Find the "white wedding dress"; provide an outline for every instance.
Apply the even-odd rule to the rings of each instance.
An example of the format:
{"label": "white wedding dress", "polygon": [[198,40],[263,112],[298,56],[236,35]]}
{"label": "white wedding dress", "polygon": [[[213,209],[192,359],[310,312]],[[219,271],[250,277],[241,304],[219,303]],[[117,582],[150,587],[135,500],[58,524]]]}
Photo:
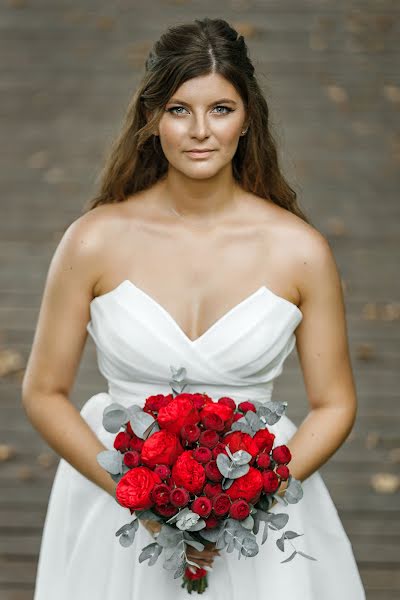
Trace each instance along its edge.
{"label": "white wedding dress", "polygon": [[[186,368],[188,384],[184,392],[206,392],[215,400],[222,396],[231,396],[237,403],[247,399],[269,400],[271,396],[274,379],[281,373],[285,359],[295,346],[295,329],[304,317],[297,306],[263,286],[242,301],[215,322],[206,332],[194,341],[190,340],[166,310],[150,296],[129,280],[124,280],[116,288],[92,301],[90,306],[91,316],[87,328],[96,345],[99,370],[108,380],[108,392],[97,393],[87,400],[81,411],[82,416],[107,448],[112,449],[115,435],[104,430],[102,423],[103,409],[112,402],[143,405],[147,396],[160,393],[170,394],[171,366]],[[133,520],[129,510],[120,506],[113,497],[91,482],[61,457],[50,495],[41,544],[34,600],[111,600],[122,598],[129,600],[175,600],[188,598],[188,591],[181,587],[181,578],[173,579],[173,572],[163,569],[163,553],[153,567],[137,561],[142,548],[153,541],[149,532],[140,523],[133,545],[123,548],[115,534],[119,527]],[[261,545],[262,527],[257,535],[260,551],[254,558],[238,557],[238,552],[224,553],[214,559],[213,568],[208,574],[209,586],[202,596],[204,600],[260,600],[272,599],[309,600],[365,600],[365,593],[350,543],[329,493],[318,471],[302,483],[304,495],[298,504],[274,505],[273,512],[287,512],[290,517],[286,528],[305,535],[292,540],[294,547],[318,559],[313,561],[298,555],[290,562],[281,564],[294,550],[286,541],[284,553],[274,543],[283,532],[270,530],[267,542]],[[297,430],[294,423],[285,415],[270,429],[275,435],[275,446],[287,442]]]}

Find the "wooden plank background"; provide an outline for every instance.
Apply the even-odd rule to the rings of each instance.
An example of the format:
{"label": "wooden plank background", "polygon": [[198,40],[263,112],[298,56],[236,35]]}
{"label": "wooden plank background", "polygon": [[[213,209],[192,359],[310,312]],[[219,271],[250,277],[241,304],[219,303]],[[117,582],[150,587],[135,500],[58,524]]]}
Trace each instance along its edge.
{"label": "wooden plank background", "polygon": [[[0,234],[0,600],[29,600],[32,596],[45,511],[58,459],[25,418],[20,401],[20,382],[30,349],[49,261],[64,230],[80,213],[82,204],[93,194],[104,151],[117,131],[151,45],[167,26],[205,16],[225,18],[244,35],[268,100],[285,171],[312,223],[329,239],[340,270],[345,294],[351,354],[359,401],[359,415],[352,434],[331,460],[320,469],[350,537],[369,600],[393,600],[400,597],[400,508],[398,482],[400,457],[399,352],[399,240],[400,84],[398,47],[400,6],[395,1],[262,0],[202,1],[168,0],[104,3],[89,1],[9,0],[0,7],[1,112],[2,140],[0,151],[2,185]],[[288,415],[298,426],[307,413],[307,402],[297,357],[293,352],[275,388],[276,398],[289,401]],[[71,400],[79,407],[95,392],[105,389],[104,379],[97,372],[94,343],[89,338]],[[386,479],[378,487],[374,476],[386,473]],[[389,478],[390,490],[383,485]]]}

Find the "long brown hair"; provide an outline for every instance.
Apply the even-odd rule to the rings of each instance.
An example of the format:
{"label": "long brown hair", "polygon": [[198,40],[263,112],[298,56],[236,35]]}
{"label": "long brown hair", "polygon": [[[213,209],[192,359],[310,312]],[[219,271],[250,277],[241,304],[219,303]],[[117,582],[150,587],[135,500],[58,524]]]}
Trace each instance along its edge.
{"label": "long brown hair", "polygon": [[127,197],[151,186],[167,172],[168,165],[158,137],[152,134],[164,113],[164,107],[175,92],[186,81],[195,77],[216,73],[227,79],[235,88],[242,98],[247,113],[248,133],[240,138],[236,152],[232,160],[233,175],[242,188],[263,198],[269,198],[278,205],[294,213],[305,221],[310,222],[298,205],[296,192],[290,187],[280,170],[275,141],[269,127],[269,108],[257,81],[244,38],[224,20],[204,18],[193,22],[169,27],[154,45],[145,63],[145,73],[128,106],[123,125],[117,139],[113,142],[110,153],[100,174],[100,188],[98,194],[85,205],[85,212],[99,205],[124,201]]}

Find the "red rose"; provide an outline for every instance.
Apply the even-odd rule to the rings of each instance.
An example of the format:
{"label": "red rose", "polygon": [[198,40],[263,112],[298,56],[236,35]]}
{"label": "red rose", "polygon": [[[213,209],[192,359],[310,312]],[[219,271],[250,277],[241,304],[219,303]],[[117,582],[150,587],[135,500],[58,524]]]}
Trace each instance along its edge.
{"label": "red rose", "polygon": [[216,516],[222,516],[226,515],[229,511],[231,506],[231,500],[229,496],[224,492],[219,493],[213,497],[213,510]]}
{"label": "red rose", "polygon": [[233,418],[233,422],[235,422],[243,418],[243,414],[239,412],[235,412],[237,413],[234,413]]}
{"label": "red rose", "polygon": [[271,459],[268,453],[264,452],[263,452],[258,455],[257,460],[257,464],[259,468],[263,469],[267,469],[270,467]]}
{"label": "red rose", "polygon": [[197,425],[193,424],[187,424],[182,427],[180,434],[182,439],[183,440],[192,443],[198,440],[199,437],[201,432],[200,428]]}
{"label": "red rose", "polygon": [[195,408],[198,410],[202,409],[205,404],[212,403],[212,400],[207,394],[203,393],[195,393],[191,395]]}
{"label": "red rose", "polygon": [[[259,448],[255,443],[251,435],[244,432],[238,431],[230,433],[223,438],[223,444],[228,446],[232,454],[233,453],[239,450],[244,450],[250,454],[251,454],[253,458],[252,462],[259,452]],[[226,449],[224,454],[227,454]]]}
{"label": "red rose", "polygon": [[281,445],[276,447],[275,447],[273,451],[272,452],[272,458],[279,464],[285,464],[289,463],[292,457],[291,458],[291,453],[289,449],[286,445]]}
{"label": "red rose", "polygon": [[207,496],[199,496],[193,501],[191,506],[191,510],[202,517],[206,517],[206,518],[210,515],[212,508],[212,503]]}
{"label": "red rose", "polygon": [[116,498],[122,506],[136,510],[144,510],[150,508],[153,504],[151,497],[151,493],[155,485],[161,482],[160,477],[151,470],[144,466],[140,466],[130,470],[121,477],[116,487]]}
{"label": "red rose", "polygon": [[169,467],[163,464],[159,464],[155,466],[154,470],[155,474],[156,472],[162,480],[166,480],[171,475],[171,471]]}
{"label": "red rose", "polygon": [[169,402],[173,400],[173,395],[171,394],[166,395],[160,394],[156,394],[158,395],[154,395],[147,397],[143,409],[144,412],[158,412],[162,406],[166,406]]}
{"label": "red rose", "polygon": [[154,508],[154,512],[155,512],[160,515],[166,517],[170,517],[176,514],[179,510],[178,508],[171,504],[165,504],[161,505],[156,505]]}
{"label": "red rose", "polygon": [[224,429],[225,425],[224,421],[223,421],[219,415],[215,414],[206,414],[201,417],[201,419],[202,423],[206,429],[214,430],[217,431],[221,431]]}
{"label": "red rose", "polygon": [[278,477],[275,472],[271,470],[267,470],[262,472],[263,486],[265,493],[269,494],[273,493],[279,488],[280,482]]}
{"label": "red rose", "polygon": [[114,444],[113,444],[115,449],[121,452],[125,452],[128,448],[130,443],[131,437],[128,433],[124,431],[117,434],[114,440]]}
{"label": "red rose", "polygon": [[157,419],[160,428],[167,430],[171,433],[179,434],[182,428],[186,424],[197,424],[200,419],[199,412],[195,407],[191,398],[191,394],[182,393],[177,395],[176,397],[165,406],[160,408]]}
{"label": "red rose", "polygon": [[190,496],[187,490],[178,486],[171,491],[170,496],[170,502],[175,506],[180,508],[185,506],[189,503]]}
{"label": "red rose", "polygon": [[228,397],[220,397],[217,402],[218,404],[222,404],[229,407],[230,408],[234,411],[236,410],[236,404],[234,400],[232,398]]}
{"label": "red rose", "polygon": [[199,462],[203,464],[205,464],[211,460],[212,458],[212,453],[210,449],[206,447],[202,446],[198,447],[193,450],[193,457]]}
{"label": "red rose", "polygon": [[263,479],[260,471],[253,467],[250,467],[248,473],[236,479],[226,491],[227,494],[233,499],[237,499],[241,498],[246,500],[248,502],[253,502],[259,495],[263,488]]}
{"label": "red rose", "polygon": [[209,448],[213,448],[217,445],[220,440],[220,438],[217,432],[213,430],[206,430],[201,433],[201,434],[199,438],[199,444],[200,444]]}
{"label": "red rose", "polygon": [[263,451],[269,453],[271,451],[275,437],[275,435],[266,428],[257,431],[253,438],[253,439],[257,446],[259,450],[259,452]]}
{"label": "red rose", "polygon": [[204,519],[206,525],[206,529],[209,529],[214,528],[218,526],[219,522],[218,518],[214,515],[212,514],[211,513],[209,517]]}
{"label": "red rose", "polygon": [[223,477],[223,476],[219,469],[217,465],[216,460],[210,460],[205,466],[205,471],[207,478],[214,482],[222,481]]}
{"label": "red rose", "polygon": [[159,484],[155,485],[151,493],[151,498],[156,505],[168,504],[170,501],[170,490],[169,486],[164,483]]}
{"label": "red rose", "polygon": [[198,580],[207,575],[207,570],[202,568],[195,567],[195,572],[193,572],[188,566],[185,570],[184,576],[188,579],[193,581],[194,580]]}
{"label": "red rose", "polygon": [[135,451],[128,451],[123,455],[123,460],[125,465],[131,468],[136,467],[139,465],[140,460],[140,456],[139,452]]}
{"label": "red rose", "polygon": [[276,468],[276,472],[280,477],[282,480],[286,481],[288,478],[290,473],[288,467],[285,465],[281,465]]}
{"label": "red rose", "polygon": [[165,430],[161,430],[154,433],[144,441],[141,456],[142,462],[149,467],[153,467],[159,464],[163,464],[172,465],[180,454],[184,451],[180,443],[179,439],[176,435]]}
{"label": "red rose", "polygon": [[238,409],[244,413],[245,413],[248,411],[256,412],[256,408],[253,403],[252,403],[248,401],[246,401],[239,403],[238,408]]}
{"label": "red rose", "polygon": [[220,482],[210,483],[209,482],[205,484],[204,488],[204,492],[207,497],[212,498],[216,496],[217,494],[222,493],[222,485]]}
{"label": "red rose", "polygon": [[239,499],[233,502],[230,508],[229,514],[233,518],[237,520],[244,520],[250,513],[250,508],[248,504],[245,500]]}
{"label": "red rose", "polygon": [[224,445],[222,442],[218,442],[216,446],[212,449],[212,458],[216,459],[217,457],[220,453],[225,453],[226,455],[226,450]]}
{"label": "red rose", "polygon": [[232,408],[222,403],[207,403],[203,408],[200,413],[202,421],[206,415],[216,415],[220,417],[224,424],[232,418],[234,411]]}
{"label": "red rose", "polygon": [[197,494],[201,492],[206,479],[204,467],[193,458],[193,450],[187,450],[180,455],[172,468],[172,476],[175,482],[178,487],[182,486],[190,492]]}
{"label": "red rose", "polygon": [[138,437],[136,434],[132,433],[132,436],[130,440],[129,447],[131,450],[135,450],[139,452],[141,452],[142,448],[143,448],[144,440]]}

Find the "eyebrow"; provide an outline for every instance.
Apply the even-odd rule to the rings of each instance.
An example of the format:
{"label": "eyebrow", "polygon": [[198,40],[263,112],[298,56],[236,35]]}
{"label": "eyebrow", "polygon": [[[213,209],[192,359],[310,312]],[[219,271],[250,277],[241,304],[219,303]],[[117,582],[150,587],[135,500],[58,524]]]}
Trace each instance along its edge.
{"label": "eyebrow", "polygon": [[[227,98],[223,98],[211,103],[209,106],[211,106],[222,103],[230,103],[235,105],[237,104],[234,100]],[[184,105],[190,107],[190,104],[176,98],[172,98],[168,103],[176,103]]]}

